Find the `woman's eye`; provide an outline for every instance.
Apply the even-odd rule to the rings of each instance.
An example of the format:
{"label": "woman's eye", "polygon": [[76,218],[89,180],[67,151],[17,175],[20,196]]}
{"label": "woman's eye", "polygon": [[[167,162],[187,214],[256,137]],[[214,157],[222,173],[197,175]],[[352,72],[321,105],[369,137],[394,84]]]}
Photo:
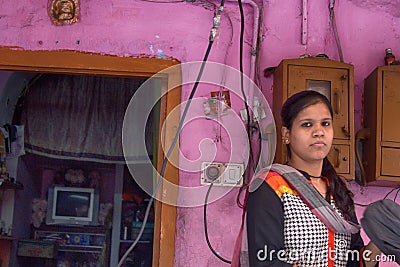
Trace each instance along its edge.
{"label": "woman's eye", "polygon": [[324,127],[329,126],[331,125],[331,122],[329,121],[324,121],[323,123],[322,121],[322,126],[326,126]]}
{"label": "woman's eye", "polygon": [[310,122],[305,122],[300,125],[303,127],[311,127],[312,125],[312,123]]}

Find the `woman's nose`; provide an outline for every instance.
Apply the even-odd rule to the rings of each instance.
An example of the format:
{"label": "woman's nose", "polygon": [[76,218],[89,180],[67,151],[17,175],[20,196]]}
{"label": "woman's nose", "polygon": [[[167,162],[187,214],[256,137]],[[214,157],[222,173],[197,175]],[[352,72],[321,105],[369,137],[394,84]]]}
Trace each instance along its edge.
{"label": "woman's nose", "polygon": [[320,126],[316,126],[313,130],[313,137],[319,137],[324,135],[324,132],[322,127]]}

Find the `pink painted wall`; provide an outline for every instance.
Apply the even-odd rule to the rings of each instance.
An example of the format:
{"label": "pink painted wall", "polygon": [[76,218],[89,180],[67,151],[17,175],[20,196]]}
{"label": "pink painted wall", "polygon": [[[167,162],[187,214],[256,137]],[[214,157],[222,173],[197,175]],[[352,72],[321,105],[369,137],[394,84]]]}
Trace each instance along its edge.
{"label": "pink painted wall", "polygon": [[[0,46],[9,46],[27,50],[53,50],[64,49],[122,56],[145,56],[175,58],[182,62],[198,61],[202,59],[206,49],[213,16],[213,5],[206,1],[194,2],[164,3],[124,0],[81,0],[81,19],[78,24],[67,26],[53,26],[47,14],[47,1],[16,0],[12,1],[0,0]],[[356,131],[362,126],[362,109],[363,79],[376,67],[383,64],[384,49],[390,46],[400,59],[400,44],[398,40],[400,33],[400,19],[399,6],[389,1],[371,0],[339,0],[335,7],[337,26],[345,62],[354,64]],[[272,101],[272,78],[262,78],[262,69],[276,65],[284,58],[294,58],[306,53],[313,55],[324,53],[334,60],[339,60],[335,39],[329,22],[328,1],[308,0],[308,30],[307,45],[301,45],[301,1],[288,1],[272,0],[264,2],[263,22],[261,29],[262,36],[260,70],[262,89],[270,104]],[[208,249],[204,236],[202,207],[190,208],[178,208],[177,221],[175,266],[224,266]],[[208,220],[210,239],[215,249],[225,258],[230,259],[232,254],[233,246],[240,219],[240,212],[235,203],[237,190],[234,190],[221,199],[209,205]],[[227,2],[223,13],[220,32],[212,49],[209,60],[226,64],[235,68],[239,67],[238,51],[239,45],[240,16],[236,2]],[[201,157],[197,141],[215,136],[215,130],[211,124],[202,118],[191,122],[181,135],[182,158],[194,160]],[[245,9],[246,27],[244,47],[244,70],[247,75],[250,71],[250,46],[253,36],[253,9],[244,3]],[[389,191],[385,188],[368,188],[368,194],[361,195],[359,187],[353,186],[357,201],[367,202],[381,198]],[[180,185],[193,186],[199,185],[200,172],[181,171],[180,176]],[[201,86],[195,96],[200,97],[208,96],[209,92],[216,89],[211,86]],[[222,160],[231,152],[223,146],[215,146],[218,157]],[[182,95],[183,99],[187,99],[191,88],[184,85]],[[232,109],[237,112],[244,107],[237,100]],[[205,195],[197,195],[189,197],[202,199]],[[395,266],[387,263],[380,266]],[[362,215],[362,209],[357,209],[358,213]]]}
{"label": "pink painted wall", "polygon": [[[396,193],[399,190],[394,190],[393,192],[391,188],[368,187],[362,188],[356,184],[351,185],[352,190],[355,194],[355,204],[367,205],[381,199],[387,195],[387,199],[394,199],[397,197]],[[356,207],[356,212],[359,219],[363,217],[362,215],[366,208],[366,207],[358,205]],[[394,262],[382,262],[379,266],[392,267],[400,266]],[[365,233],[363,229],[361,229],[361,235],[366,245],[369,241],[369,239]],[[395,201],[400,204],[400,200],[398,199]]]}

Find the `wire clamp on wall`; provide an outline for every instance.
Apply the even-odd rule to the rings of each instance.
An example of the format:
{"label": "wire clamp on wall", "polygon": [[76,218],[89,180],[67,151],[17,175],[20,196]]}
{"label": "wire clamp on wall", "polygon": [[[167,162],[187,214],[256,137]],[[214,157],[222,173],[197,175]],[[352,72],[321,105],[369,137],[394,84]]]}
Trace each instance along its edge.
{"label": "wire clamp on wall", "polygon": [[218,30],[220,26],[221,14],[222,14],[224,2],[223,1],[218,9],[217,15],[216,13],[213,19],[213,26],[210,33],[209,41],[212,42],[214,41],[217,34]]}

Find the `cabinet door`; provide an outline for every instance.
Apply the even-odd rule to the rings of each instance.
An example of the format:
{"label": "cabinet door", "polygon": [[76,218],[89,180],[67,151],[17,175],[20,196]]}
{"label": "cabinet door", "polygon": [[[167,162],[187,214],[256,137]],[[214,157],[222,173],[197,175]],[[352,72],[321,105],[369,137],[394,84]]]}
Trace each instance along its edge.
{"label": "cabinet door", "polygon": [[331,149],[327,157],[334,167],[338,174],[344,175],[345,174],[350,174],[350,167],[349,163],[350,155],[350,146],[346,145],[333,144]]}
{"label": "cabinet door", "polygon": [[382,147],[381,156],[381,175],[388,176],[396,177],[396,178],[400,177],[400,171],[399,173],[400,165],[400,149],[398,148],[386,147]]}
{"label": "cabinet door", "polygon": [[349,119],[349,84],[348,69],[338,69],[319,67],[289,65],[288,78],[288,94],[289,96],[295,93],[306,89],[310,89],[318,91],[326,96],[330,101],[332,105],[334,114],[334,138],[347,140],[350,138]]}
{"label": "cabinet door", "polygon": [[399,86],[400,82],[400,72],[396,71],[392,71],[384,70],[383,73],[382,107],[382,126],[381,133],[383,142],[400,142],[400,126],[399,122],[400,102],[400,90]]}

